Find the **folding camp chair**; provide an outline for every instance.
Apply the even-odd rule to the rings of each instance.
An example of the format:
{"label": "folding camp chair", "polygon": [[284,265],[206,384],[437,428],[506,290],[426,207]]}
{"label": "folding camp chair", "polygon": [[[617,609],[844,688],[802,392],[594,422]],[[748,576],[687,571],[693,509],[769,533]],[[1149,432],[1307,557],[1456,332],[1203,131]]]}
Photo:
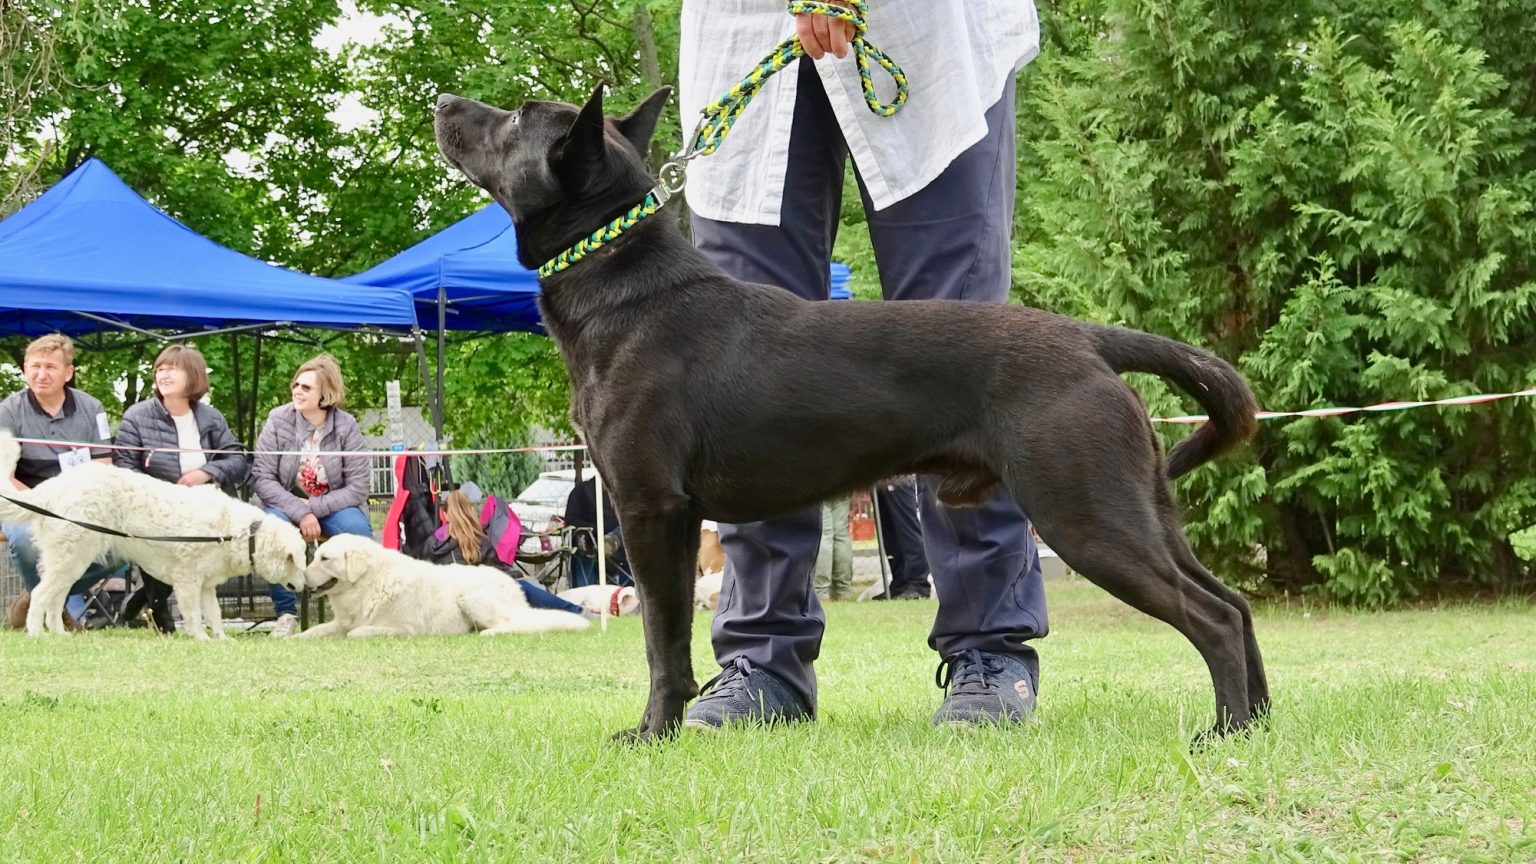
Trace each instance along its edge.
{"label": "folding camp chair", "polygon": [[82,595],[83,605],[73,613],[81,627],[88,630],[127,626],[129,622],[123,615],[124,606],[135,585],[136,580],[141,583],[137,568],[125,566],[116,573],[95,583]]}
{"label": "folding camp chair", "polygon": [[574,529],[558,526],[553,526],[542,534],[525,534],[520,540],[513,563],[523,576],[540,584],[553,593],[558,593],[570,587],[570,561],[573,549],[571,536]]}

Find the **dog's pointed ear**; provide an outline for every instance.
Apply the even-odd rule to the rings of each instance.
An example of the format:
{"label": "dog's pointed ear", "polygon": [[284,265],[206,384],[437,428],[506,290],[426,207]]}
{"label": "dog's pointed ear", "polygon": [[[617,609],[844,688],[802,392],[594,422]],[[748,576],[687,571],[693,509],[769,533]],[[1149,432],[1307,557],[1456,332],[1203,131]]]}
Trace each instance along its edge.
{"label": "dog's pointed ear", "polygon": [[631,143],[642,156],[646,154],[659,117],[672,92],[672,87],[663,86],[652,93],[636,108],[627,116],[615,121],[617,128]]}
{"label": "dog's pointed ear", "polygon": [[605,122],[603,114],[603,98],[606,84],[600,82],[580,110],[574,123],[559,144],[557,150],[557,161],[568,162],[596,162],[601,160],[605,150]]}

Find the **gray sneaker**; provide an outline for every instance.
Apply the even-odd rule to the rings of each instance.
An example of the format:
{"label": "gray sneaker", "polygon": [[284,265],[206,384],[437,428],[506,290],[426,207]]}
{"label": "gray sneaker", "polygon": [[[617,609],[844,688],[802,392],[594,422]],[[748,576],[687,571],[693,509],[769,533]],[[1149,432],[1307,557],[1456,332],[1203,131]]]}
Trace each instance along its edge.
{"label": "gray sneaker", "polygon": [[298,627],[298,617],[290,613],[286,613],[278,616],[270,633],[271,637],[280,639],[292,636]]}
{"label": "gray sneaker", "polygon": [[933,725],[962,725],[967,726],[1023,722],[1034,710],[1036,703],[1035,681],[1029,666],[1022,660],[1012,656],[967,649],[943,658],[936,673],[935,684],[948,690],[945,699],[932,718]]}
{"label": "gray sneaker", "polygon": [[717,730],[729,724],[786,723],[812,719],[812,714],[803,697],[779,676],[740,657],[732,661],[713,679],[704,685],[704,694],[688,708],[683,723],[684,728],[696,730]]}

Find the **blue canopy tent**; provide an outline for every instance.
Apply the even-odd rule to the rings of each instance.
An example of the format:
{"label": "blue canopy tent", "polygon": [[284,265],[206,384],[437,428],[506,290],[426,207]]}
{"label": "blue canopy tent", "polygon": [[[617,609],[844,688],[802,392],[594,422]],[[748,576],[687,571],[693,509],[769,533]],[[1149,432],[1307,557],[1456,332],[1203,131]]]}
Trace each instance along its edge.
{"label": "blue canopy tent", "polygon": [[386,287],[345,284],[271,265],[214,243],[161,212],[127,186],[103,162],[92,158],[35,200],[0,223],[0,334],[38,335],[58,331],[77,334],[116,327],[166,339],[151,329],[169,329],[200,336],[218,330],[291,325],[352,329],[363,325],[408,332],[416,328],[415,310],[408,292]]}
{"label": "blue canopy tent", "polygon": [[[420,318],[427,319],[427,307],[433,307],[443,330],[543,332],[537,307],[538,276],[518,263],[515,233],[504,209],[493,203],[367,270],[341,279],[347,283],[404,289],[422,306]],[[836,261],[831,266],[832,299],[851,298],[845,287],[850,275],[848,266]]]}
{"label": "blue canopy tent", "polygon": [[34,336],[61,331],[75,336],[114,329],[130,331],[158,341],[251,331],[256,334],[252,372],[251,403],[260,369],[261,335],[276,328],[311,327],[350,330],[373,328],[420,337],[411,296],[400,289],[347,284],[274,266],[214,243],[153,207],[98,160],[92,158],[16,213],[0,222],[0,335]]}
{"label": "blue canopy tent", "polygon": [[851,271],[847,264],[835,261],[830,264],[830,300],[845,300],[852,299],[852,295],[846,286],[851,277]]}
{"label": "blue canopy tent", "polygon": [[539,290],[537,275],[518,264],[516,241],[508,215],[499,205],[491,204],[369,269],[340,280],[352,284],[386,287],[407,291],[420,307],[423,321],[436,315],[441,330],[543,332],[536,303]]}

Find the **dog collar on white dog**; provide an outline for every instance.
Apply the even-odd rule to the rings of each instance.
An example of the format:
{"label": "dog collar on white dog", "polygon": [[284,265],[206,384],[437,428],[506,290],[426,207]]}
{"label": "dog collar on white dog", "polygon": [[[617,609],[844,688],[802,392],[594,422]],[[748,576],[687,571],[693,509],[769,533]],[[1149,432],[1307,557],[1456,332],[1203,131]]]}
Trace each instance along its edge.
{"label": "dog collar on white dog", "polygon": [[614,591],[610,598],[609,611],[611,616],[616,617],[620,616],[621,612],[621,601],[624,588],[619,586]]}

